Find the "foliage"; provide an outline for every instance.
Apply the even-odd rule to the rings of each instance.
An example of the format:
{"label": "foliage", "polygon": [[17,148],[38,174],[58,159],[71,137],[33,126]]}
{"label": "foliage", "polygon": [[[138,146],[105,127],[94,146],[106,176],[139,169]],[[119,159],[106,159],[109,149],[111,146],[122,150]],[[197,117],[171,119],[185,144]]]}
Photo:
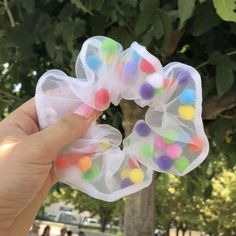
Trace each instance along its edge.
{"label": "foliage", "polygon": [[[52,68],[60,69],[73,76],[75,60],[83,41],[94,35],[106,35],[117,40],[126,48],[135,40],[143,44],[165,64],[171,61],[178,61],[192,65],[200,72],[202,78],[204,101],[203,106],[207,108],[207,113],[215,115],[205,122],[205,128],[211,143],[211,151],[209,159],[199,168],[186,177],[180,179],[175,177],[161,175],[158,181],[157,194],[157,203],[158,215],[163,216],[156,219],[159,225],[166,228],[173,224],[178,227],[183,223],[192,228],[201,228],[206,231],[229,232],[236,225],[232,219],[232,224],[227,224],[227,220],[231,222],[232,217],[228,216],[222,219],[228,212],[220,211],[223,217],[218,214],[214,214],[214,210],[223,205],[231,211],[234,203],[224,199],[217,189],[224,187],[230,191],[225,195],[230,196],[235,193],[227,181],[234,184],[234,177],[233,172],[236,160],[235,156],[236,124],[236,103],[235,95],[236,85],[235,76],[236,64],[235,60],[236,52],[236,25],[235,0],[229,0],[108,0],[47,0],[43,1],[29,0],[5,0],[0,2],[0,119],[6,116],[9,112],[34,95],[36,82],[45,71]],[[103,203],[90,198],[81,193],[69,189],[61,195],[66,199],[72,201],[78,209],[89,209],[95,213],[102,212],[104,206],[109,215],[118,214],[113,211],[120,203],[113,205]],[[120,108],[111,107],[107,112],[103,121],[111,124],[121,130],[122,113]],[[192,209],[193,204],[198,207]]]}
{"label": "foliage", "polygon": [[236,231],[236,205],[235,201],[236,197],[236,176],[235,174],[236,168],[234,168],[233,171],[224,169],[221,173],[212,180],[212,196],[208,199],[206,201],[201,211],[206,222],[208,228],[211,228],[212,232],[209,233],[214,233],[214,235],[235,235]]}

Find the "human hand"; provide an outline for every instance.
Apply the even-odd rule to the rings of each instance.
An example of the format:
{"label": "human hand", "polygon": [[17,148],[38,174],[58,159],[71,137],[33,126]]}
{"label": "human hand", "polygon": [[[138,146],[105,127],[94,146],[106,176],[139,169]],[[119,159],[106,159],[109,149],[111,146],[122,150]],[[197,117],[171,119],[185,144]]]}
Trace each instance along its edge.
{"label": "human hand", "polygon": [[83,106],[74,113],[69,114],[64,118],[46,129],[39,131],[34,99],[31,99],[12,113],[0,123],[0,215],[0,235],[17,236],[25,235],[30,226],[31,226],[43,200],[46,196],[49,190],[56,181],[52,168],[52,163],[54,159],[61,150],[84,134],[91,123],[95,119],[98,114],[93,109]]}

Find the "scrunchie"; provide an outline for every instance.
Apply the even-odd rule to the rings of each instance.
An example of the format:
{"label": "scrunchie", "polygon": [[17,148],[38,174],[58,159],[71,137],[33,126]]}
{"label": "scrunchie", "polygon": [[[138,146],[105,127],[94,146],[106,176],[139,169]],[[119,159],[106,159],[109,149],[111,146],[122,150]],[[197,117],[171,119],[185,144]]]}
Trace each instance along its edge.
{"label": "scrunchie", "polygon": [[119,148],[123,138],[118,130],[106,124],[93,124],[84,136],[65,149],[55,160],[54,167],[59,180],[72,186],[84,192],[93,197],[107,201],[114,201],[122,197],[138,191],[148,186],[152,181],[153,171],[184,175],[198,166],[207,156],[209,149],[208,141],[204,131],[201,115],[202,91],[200,74],[190,66],[176,62],[170,63],[163,68],[159,60],[148,52],[146,48],[135,42],[124,52],[120,44],[109,38],[101,36],[96,36],[85,41],[78,56],[75,69],[77,79],[73,78],[58,70],[51,70],[42,75],[37,84],[35,99],[40,128],[43,129],[77,108],[86,104],[95,109],[102,111],[108,108],[111,103],[118,105],[121,99],[134,100],[140,107],[149,106],[144,119],[137,121],[131,134],[123,140],[123,149]]}

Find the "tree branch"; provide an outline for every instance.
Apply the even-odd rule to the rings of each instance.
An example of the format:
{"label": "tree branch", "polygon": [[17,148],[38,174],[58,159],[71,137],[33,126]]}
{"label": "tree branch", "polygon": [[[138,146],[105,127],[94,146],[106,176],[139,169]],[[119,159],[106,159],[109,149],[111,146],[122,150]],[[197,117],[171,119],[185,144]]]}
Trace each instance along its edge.
{"label": "tree branch", "polygon": [[[207,65],[211,62],[209,61],[209,60],[202,63],[195,67],[197,69],[198,69]],[[228,53],[226,53],[226,55],[231,56],[231,55],[235,55],[236,54],[236,50],[234,51],[232,51]]]}
{"label": "tree branch", "polygon": [[8,6],[8,1],[7,0],[3,0],[3,3],[6,11],[11,24],[11,27],[15,27],[15,21],[11,11]]}
{"label": "tree branch", "polygon": [[2,90],[0,90],[0,94],[2,94],[9,98],[12,98],[18,101],[21,101],[21,99],[16,96],[13,95],[9,93]]}
{"label": "tree branch", "polygon": [[207,98],[206,99],[203,103],[203,113],[202,115],[204,120],[212,120],[214,119],[223,112],[227,110],[231,109],[236,106],[236,93],[235,91],[222,96],[221,98],[215,95]]}

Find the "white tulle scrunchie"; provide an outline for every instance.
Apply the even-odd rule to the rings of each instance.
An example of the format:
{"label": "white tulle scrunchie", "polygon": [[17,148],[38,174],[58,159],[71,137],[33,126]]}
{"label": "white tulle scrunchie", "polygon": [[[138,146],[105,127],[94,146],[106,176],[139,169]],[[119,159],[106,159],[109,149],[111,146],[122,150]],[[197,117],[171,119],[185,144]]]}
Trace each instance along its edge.
{"label": "white tulle scrunchie", "polygon": [[72,186],[96,198],[108,201],[114,201],[122,197],[138,191],[150,185],[152,178],[153,170],[178,175],[185,175],[196,167],[206,158],[209,148],[208,140],[204,132],[201,116],[202,91],[201,86],[201,78],[195,69],[187,65],[176,62],[171,63],[163,68],[159,60],[148,52],[144,47],[135,42],[127,50],[123,51],[122,46],[112,39],[101,36],[97,36],[88,39],[83,45],[76,62],[76,73],[77,79],[67,76],[64,72],[57,70],[50,70],[43,75],[38,82],[35,96],[37,112],[40,126],[42,130],[75,109],[84,103],[98,110],[102,111],[108,108],[110,103],[118,105],[121,99],[134,100],[140,107],[149,106],[144,120],[140,120],[135,124],[132,132],[123,142],[123,149],[119,148],[123,138],[118,130],[106,124],[93,124],[84,136],[65,149],[54,163],[55,170],[59,180]]}

